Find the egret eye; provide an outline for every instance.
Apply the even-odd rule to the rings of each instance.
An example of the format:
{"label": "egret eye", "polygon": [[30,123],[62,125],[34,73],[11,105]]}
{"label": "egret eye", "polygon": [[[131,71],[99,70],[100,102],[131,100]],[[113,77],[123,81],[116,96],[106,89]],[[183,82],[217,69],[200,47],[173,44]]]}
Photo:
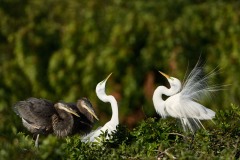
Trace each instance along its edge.
{"label": "egret eye", "polygon": [[104,80],[99,83],[101,85],[106,81]]}

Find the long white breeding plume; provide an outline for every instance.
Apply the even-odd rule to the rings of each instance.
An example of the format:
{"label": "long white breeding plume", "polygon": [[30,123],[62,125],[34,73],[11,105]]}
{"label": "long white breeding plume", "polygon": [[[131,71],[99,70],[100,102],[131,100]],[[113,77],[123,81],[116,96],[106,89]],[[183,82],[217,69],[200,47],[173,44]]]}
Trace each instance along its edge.
{"label": "long white breeding plume", "polygon": [[[156,112],[161,115],[162,118],[169,116],[180,119],[183,127],[185,131],[189,130],[194,133],[198,129],[202,127],[204,128],[200,120],[212,120],[215,116],[215,112],[207,108],[200,103],[201,100],[206,97],[210,98],[213,92],[220,90],[222,86],[214,85],[209,85],[208,82],[216,73],[216,70],[214,70],[207,75],[203,76],[203,67],[198,62],[190,73],[182,87],[181,82],[177,78],[171,77],[164,73],[160,72],[164,77],[166,77],[170,85],[170,88],[166,88],[165,86],[158,86],[154,92],[153,97],[153,102]],[[165,101],[162,98],[162,94],[169,96]]]}

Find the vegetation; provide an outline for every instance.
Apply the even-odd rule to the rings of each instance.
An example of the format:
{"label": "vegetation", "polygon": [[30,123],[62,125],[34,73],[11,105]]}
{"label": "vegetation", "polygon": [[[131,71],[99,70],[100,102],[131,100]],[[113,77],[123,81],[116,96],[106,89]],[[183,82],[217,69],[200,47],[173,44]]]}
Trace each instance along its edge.
{"label": "vegetation", "polygon": [[[222,0],[214,1],[185,0],[165,1],[152,0],[147,2],[143,0],[131,1],[111,0],[113,1],[77,0],[40,0],[0,0],[0,140],[0,159],[96,159],[103,158],[136,159],[155,158],[202,159],[239,159],[239,116],[240,92],[239,87],[240,49],[239,45],[240,39],[240,2],[235,0],[226,1]],[[54,101],[75,101],[80,97],[89,97],[101,120],[96,126],[104,124],[108,120],[111,113],[109,105],[98,100],[94,91],[97,83],[107,76],[111,71],[113,74],[107,85],[107,93],[114,95],[119,102],[121,126],[113,139],[107,140],[100,147],[93,144],[82,144],[78,135],[64,139],[58,139],[53,136],[41,137],[39,150],[33,147],[32,136],[23,128],[20,118],[13,112],[12,107],[17,101],[32,97],[45,98]],[[159,119],[155,112],[152,102],[152,94],[157,85],[168,85],[166,80],[156,71],[160,70],[180,79],[184,79],[184,75],[195,65],[199,58],[206,62],[205,71],[208,72],[217,67],[221,69],[219,74],[212,80],[216,84],[230,85],[223,90],[217,92],[212,101],[203,102],[208,107],[218,112],[214,124],[210,123],[205,124],[207,130],[201,130],[197,132],[194,138],[184,133],[174,119]]]}
{"label": "vegetation", "polygon": [[[21,158],[28,159],[157,159],[155,158],[164,159],[166,158],[171,159],[240,159],[240,122],[240,107],[233,105],[232,104],[231,109],[223,111],[221,109],[217,114],[217,116],[214,120],[215,124],[208,128],[208,130],[199,130],[194,136],[184,133],[177,123],[175,119],[164,119],[158,120],[155,118],[148,118],[140,123],[137,127],[130,131],[124,126],[120,125],[117,130],[110,139],[105,139],[107,132],[101,135],[102,143],[82,143],[79,135],[77,135],[63,139],[57,139],[56,137],[50,136],[45,138],[41,137],[39,148],[35,148],[32,138],[22,133],[15,134],[10,140],[14,147],[2,144],[1,149],[1,157],[4,159],[17,159]],[[233,116],[235,120],[229,121]]]}

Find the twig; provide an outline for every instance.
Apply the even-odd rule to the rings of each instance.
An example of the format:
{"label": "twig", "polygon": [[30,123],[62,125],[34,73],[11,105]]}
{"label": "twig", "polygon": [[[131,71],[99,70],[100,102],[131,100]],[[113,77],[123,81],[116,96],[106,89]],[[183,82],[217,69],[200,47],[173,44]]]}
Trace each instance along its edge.
{"label": "twig", "polygon": [[163,151],[163,152],[158,150],[159,153],[158,154],[157,159],[160,160],[162,158],[163,158],[164,153],[165,154],[172,159],[178,159],[176,157],[168,152],[169,150],[174,148],[175,147],[171,147],[166,149]]}
{"label": "twig", "polygon": [[177,133],[167,133],[170,135],[177,135],[182,137],[185,138],[185,136],[181,134]]}

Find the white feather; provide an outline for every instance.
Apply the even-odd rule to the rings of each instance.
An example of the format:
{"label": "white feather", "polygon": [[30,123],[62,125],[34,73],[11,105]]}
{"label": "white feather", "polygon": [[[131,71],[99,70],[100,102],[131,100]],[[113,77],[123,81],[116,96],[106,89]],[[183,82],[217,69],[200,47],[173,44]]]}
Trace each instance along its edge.
{"label": "white feather", "polygon": [[[105,86],[107,79],[110,77],[111,73],[106,79],[99,83],[98,84],[96,88],[96,93],[99,99],[103,101],[104,102],[110,102],[112,110],[112,116],[110,121],[106,123],[103,127],[100,127],[96,130],[83,137],[81,141],[84,142],[95,142],[97,141],[97,137],[99,137],[102,132],[108,131],[108,134],[111,135],[113,131],[115,131],[118,124],[119,124],[118,111],[118,105],[116,100],[113,96],[109,95],[106,95],[105,90]],[[108,138],[110,137],[105,137]]]}
{"label": "white feather", "polygon": [[[177,78],[166,76],[168,75],[163,74],[168,80],[170,84],[170,88],[169,89],[163,86],[159,86],[154,92],[153,96],[153,100],[154,106],[157,112],[164,118],[167,116],[169,116],[180,119],[184,130],[189,130],[193,132],[197,129],[202,127],[204,128],[200,120],[212,120],[215,116],[215,112],[199,103],[203,98],[207,97],[211,97],[211,93],[220,89],[220,87],[215,85],[209,86],[208,82],[210,78],[216,74],[215,70],[214,70],[205,76],[203,76],[203,66],[200,66],[198,62],[187,78],[185,82],[181,88],[181,83]],[[164,101],[161,96],[164,94],[170,97]]]}

